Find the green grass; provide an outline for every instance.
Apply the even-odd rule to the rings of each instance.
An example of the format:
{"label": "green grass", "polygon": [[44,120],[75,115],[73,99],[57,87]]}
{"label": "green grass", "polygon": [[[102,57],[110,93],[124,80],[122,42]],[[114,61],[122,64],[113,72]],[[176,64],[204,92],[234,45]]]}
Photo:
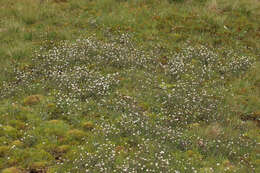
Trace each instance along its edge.
{"label": "green grass", "polygon": [[260,41],[260,2],[256,0],[108,0],[10,0],[0,2],[0,167],[0,171],[4,173],[33,172],[143,172],[198,172],[202,173],[221,172],[260,172],[259,132],[260,112]]}

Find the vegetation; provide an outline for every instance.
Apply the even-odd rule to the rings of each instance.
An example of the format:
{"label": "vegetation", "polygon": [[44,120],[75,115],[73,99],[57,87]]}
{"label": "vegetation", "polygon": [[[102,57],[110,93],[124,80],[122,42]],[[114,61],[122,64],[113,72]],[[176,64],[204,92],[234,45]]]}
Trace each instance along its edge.
{"label": "vegetation", "polygon": [[0,151],[0,171],[4,173],[14,173],[113,172],[172,172],[176,173],[189,172],[199,173],[228,172],[260,172],[260,61],[260,2],[255,0],[98,0],[9,0],[0,2]]}

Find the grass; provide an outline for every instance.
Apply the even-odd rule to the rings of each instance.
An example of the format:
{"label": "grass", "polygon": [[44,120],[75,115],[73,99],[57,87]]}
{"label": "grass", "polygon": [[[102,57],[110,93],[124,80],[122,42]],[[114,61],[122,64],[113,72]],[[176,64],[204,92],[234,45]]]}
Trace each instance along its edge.
{"label": "grass", "polygon": [[10,0],[0,2],[0,89],[0,170],[4,173],[33,172],[157,172],[198,172],[202,173],[215,172],[260,172],[260,155],[259,151],[260,93],[260,66],[259,59],[260,41],[259,0],[150,0],[98,0],[94,1],[76,0]]}

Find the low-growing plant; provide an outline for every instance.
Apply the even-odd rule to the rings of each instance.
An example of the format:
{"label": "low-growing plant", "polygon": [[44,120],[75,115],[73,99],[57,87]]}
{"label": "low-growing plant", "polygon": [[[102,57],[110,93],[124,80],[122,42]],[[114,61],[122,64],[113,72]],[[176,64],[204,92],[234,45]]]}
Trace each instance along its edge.
{"label": "low-growing plant", "polygon": [[[43,172],[253,172],[259,172],[259,132],[259,106],[258,102],[259,90],[259,63],[255,63],[259,53],[258,14],[255,5],[248,1],[196,0],[171,1],[143,0],[134,1],[102,0],[95,1],[75,0],[61,2],[55,1],[11,0],[1,4],[0,15],[1,19],[0,24],[0,55],[1,59],[0,72],[0,171]],[[33,55],[32,48],[36,50]]]}

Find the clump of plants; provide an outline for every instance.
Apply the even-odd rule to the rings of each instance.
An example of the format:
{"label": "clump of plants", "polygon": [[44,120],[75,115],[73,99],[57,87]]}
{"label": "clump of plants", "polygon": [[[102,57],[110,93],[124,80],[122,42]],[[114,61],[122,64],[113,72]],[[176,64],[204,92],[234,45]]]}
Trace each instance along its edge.
{"label": "clump of plants", "polygon": [[[7,138],[11,138],[16,152],[22,152],[24,146],[31,147],[30,154],[34,156],[35,148],[40,149],[39,158],[32,157],[31,163],[21,163],[24,167],[34,170],[46,170],[50,167],[61,172],[174,172],[192,172],[228,169],[237,170],[249,169],[255,171],[255,165],[247,158],[254,157],[256,143],[254,139],[248,139],[237,133],[230,137],[228,131],[221,127],[227,126],[231,129],[228,118],[222,115],[232,113],[225,104],[225,93],[229,92],[228,80],[240,75],[246,71],[253,65],[254,59],[250,57],[238,55],[232,51],[222,50],[218,51],[202,46],[196,47],[186,46],[178,53],[170,51],[161,51],[159,47],[154,47],[150,52],[136,47],[127,33],[117,37],[112,37],[106,41],[101,41],[94,37],[76,40],[75,42],[62,42],[51,48],[44,48],[37,52],[32,64],[22,69],[18,64],[14,71],[15,78],[3,83],[0,91],[2,99],[17,97],[22,93],[27,96],[21,104],[30,108],[24,121],[32,126],[32,129],[21,129],[27,131],[18,136],[14,133],[18,130],[10,125],[1,126],[0,133],[5,133]],[[10,157],[19,160],[10,150]],[[219,159],[217,163],[209,162],[213,158]],[[35,110],[40,111],[39,115],[35,115]],[[240,132],[246,132],[245,128]],[[2,150],[7,147],[3,145]],[[28,161],[29,157],[23,159]]]}

